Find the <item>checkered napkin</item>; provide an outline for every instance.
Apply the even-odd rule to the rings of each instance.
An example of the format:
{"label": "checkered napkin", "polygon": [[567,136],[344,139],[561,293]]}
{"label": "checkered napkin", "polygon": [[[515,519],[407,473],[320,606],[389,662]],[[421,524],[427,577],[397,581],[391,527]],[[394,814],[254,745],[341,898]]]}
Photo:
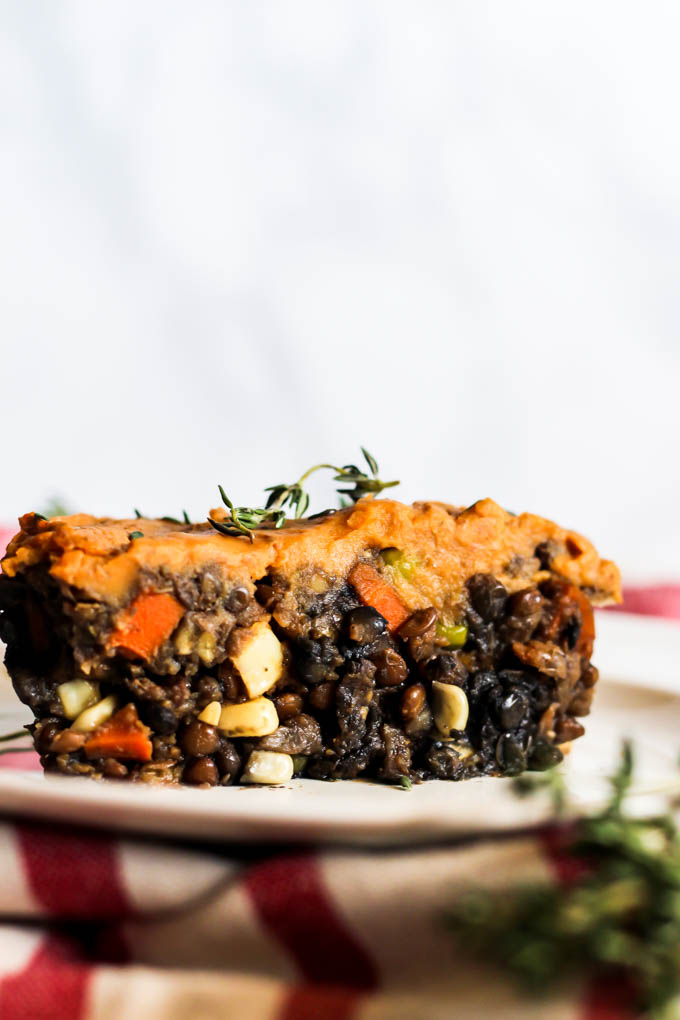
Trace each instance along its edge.
{"label": "checkered napkin", "polygon": [[[574,985],[551,1000],[524,1000],[501,975],[461,956],[442,919],[444,910],[470,885],[498,888],[527,881],[570,882],[571,863],[561,850],[560,829],[548,828],[427,848],[372,851],[181,845],[8,818],[0,821],[0,1020],[180,1020],[218,1017],[227,1020],[376,1020],[526,1018],[561,1020],[622,1020],[628,1015],[625,989],[603,985]],[[650,590],[634,593],[638,611],[680,608],[680,589],[671,589],[670,599]],[[0,762],[26,768],[28,755],[6,755]]]}

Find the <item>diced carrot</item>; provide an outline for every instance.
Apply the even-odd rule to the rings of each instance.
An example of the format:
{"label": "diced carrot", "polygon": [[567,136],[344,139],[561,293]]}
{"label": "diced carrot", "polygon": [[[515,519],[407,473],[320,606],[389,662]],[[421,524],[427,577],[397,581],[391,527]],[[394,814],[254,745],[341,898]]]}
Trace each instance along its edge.
{"label": "diced carrot", "polygon": [[107,757],[128,759],[145,762],[150,760],[152,755],[152,744],[149,738],[150,729],[141,723],[134,705],[129,704],[115,714],[98,728],[86,742],[84,748],[87,758]]}
{"label": "diced carrot", "polygon": [[580,654],[588,658],[592,655],[595,633],[594,613],[591,602],[585,594],[575,586],[570,587],[570,593],[578,605],[581,611],[582,621],[581,629],[575,647]]}
{"label": "diced carrot", "polygon": [[581,625],[575,645],[574,650],[588,659],[592,654],[595,635],[594,615],[592,605],[586,594],[576,586],[562,582],[553,598],[552,613],[548,616],[547,623],[543,625],[543,637],[554,641],[569,621],[577,614],[581,616]]}
{"label": "diced carrot", "polygon": [[372,607],[384,617],[390,631],[396,631],[406,620],[411,615],[393,588],[382,576],[375,567],[367,563],[359,563],[351,571],[348,578],[349,583],[355,588],[360,599],[364,604]]}
{"label": "diced carrot", "polygon": [[109,647],[116,648],[131,656],[149,659],[166,638],[170,636],[184,614],[184,609],[175,597],[168,593],[151,592],[140,594],[118,619],[116,626],[108,641]]}

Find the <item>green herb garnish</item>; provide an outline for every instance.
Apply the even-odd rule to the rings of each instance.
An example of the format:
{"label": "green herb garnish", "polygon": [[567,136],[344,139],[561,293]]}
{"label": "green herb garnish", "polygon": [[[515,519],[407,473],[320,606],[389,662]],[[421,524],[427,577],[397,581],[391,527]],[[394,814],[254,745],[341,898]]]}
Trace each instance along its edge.
{"label": "green herb garnish", "polygon": [[542,772],[527,772],[513,779],[513,789],[517,796],[524,797],[543,792],[547,795],[551,802],[553,812],[556,818],[561,817],[565,812],[567,804],[567,789],[563,771],[554,767]]}
{"label": "green herb garnish", "polygon": [[659,1020],[669,1017],[670,1004],[680,995],[680,841],[672,813],[642,819],[627,816],[622,809],[633,777],[633,753],[629,743],[623,746],[620,766],[610,780],[612,794],[603,811],[560,830],[565,853],[576,863],[575,876],[566,886],[533,884],[497,892],[478,891],[464,895],[446,918],[462,951],[470,952],[507,970],[525,989],[542,994],[562,982],[579,982],[606,974],[630,990],[631,1006],[635,1013]]}
{"label": "green herb garnish", "polygon": [[48,502],[44,510],[48,520],[53,517],[68,516],[72,511],[59,498],[53,497]]}
{"label": "green herb garnish", "polygon": [[410,777],[405,775],[401,777],[400,782],[400,787],[406,791],[410,791],[413,785]]}
{"label": "green herb garnish", "polygon": [[0,742],[6,742],[23,737],[27,736],[29,732],[27,728],[22,728],[20,730],[0,735]]}
{"label": "green herb garnish", "polygon": [[171,516],[164,516],[159,519],[166,522],[180,524],[184,523],[189,525],[192,523],[185,509],[182,512],[182,519],[175,518]]}
{"label": "green herb garnish", "polygon": [[[182,524],[180,523],[190,524],[192,523],[185,509],[182,512],[182,520],[171,516],[164,516],[160,518],[160,520],[171,523]],[[141,513],[138,508],[134,508],[134,514],[137,519],[142,519],[146,516]]]}
{"label": "green herb garnish", "polygon": [[131,541],[137,539],[144,537],[144,533],[138,530],[129,533],[128,537]]}
{"label": "green herb garnish", "polygon": [[264,490],[269,494],[264,508],[236,507],[227,496],[222,486],[218,486],[222,500],[229,511],[229,519],[219,522],[209,517],[209,523],[220,533],[230,535],[245,535],[253,540],[253,531],[262,526],[281,528],[286,521],[286,508],[293,511],[292,515],[296,520],[304,516],[310,504],[310,498],[302,484],[314,473],[320,470],[330,470],[334,472],[334,481],[351,488],[338,488],[342,506],[346,506],[345,495],[353,504],[363,496],[376,495],[385,489],[398,485],[398,481],[383,482],[378,478],[378,462],[361,446],[362,453],[367,463],[369,474],[352,463],[341,467],[326,463],[318,464],[304,472],[295,483],[270,486]]}
{"label": "green herb garnish", "polygon": [[[0,735],[0,743],[6,743],[11,741],[29,736],[29,731],[26,727],[22,729]],[[14,753],[33,751],[34,749],[32,745],[27,746],[23,745],[15,747],[0,748],[0,756],[7,754]]]}
{"label": "green herb garnish", "polygon": [[219,485],[220,494],[223,502],[230,512],[230,518],[225,521],[217,521],[208,516],[208,521],[215,530],[226,535],[245,535],[253,541],[253,531],[264,524],[277,528],[282,527],[285,522],[286,516],[284,511],[264,508],[236,507],[225,493],[223,487]]}

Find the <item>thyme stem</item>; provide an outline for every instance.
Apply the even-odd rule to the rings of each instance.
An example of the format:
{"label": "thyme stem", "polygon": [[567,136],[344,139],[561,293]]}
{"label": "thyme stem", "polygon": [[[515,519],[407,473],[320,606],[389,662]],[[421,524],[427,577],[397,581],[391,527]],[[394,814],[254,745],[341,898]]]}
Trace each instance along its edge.
{"label": "thyme stem", "polygon": [[0,736],[0,742],[8,742],[12,740],[27,736],[29,731],[25,727],[20,730],[1,735]]}

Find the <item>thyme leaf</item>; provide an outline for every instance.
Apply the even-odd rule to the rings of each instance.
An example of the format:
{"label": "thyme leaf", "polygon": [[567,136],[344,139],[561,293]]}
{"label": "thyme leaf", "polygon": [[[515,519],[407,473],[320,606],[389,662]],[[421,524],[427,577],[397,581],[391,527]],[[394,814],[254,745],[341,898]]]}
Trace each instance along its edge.
{"label": "thyme leaf", "polygon": [[182,519],[177,518],[170,516],[164,516],[160,518],[162,521],[171,523],[180,524],[184,523],[189,525],[192,523],[185,509],[182,512]]}
{"label": "thyme leaf", "polygon": [[[190,525],[192,523],[188,515],[186,510],[182,510],[182,520],[171,516],[164,516],[159,519],[165,522],[180,524],[183,523]],[[134,508],[134,514],[137,519],[141,519],[145,516],[138,508]]]}
{"label": "thyme leaf", "polygon": [[253,531],[268,521],[274,528],[281,528],[285,522],[285,511],[277,509],[241,507],[235,507],[220,484],[219,489],[222,500],[230,514],[228,521],[217,521],[210,516],[208,520],[212,527],[219,532],[226,535],[245,535],[253,542]]}

